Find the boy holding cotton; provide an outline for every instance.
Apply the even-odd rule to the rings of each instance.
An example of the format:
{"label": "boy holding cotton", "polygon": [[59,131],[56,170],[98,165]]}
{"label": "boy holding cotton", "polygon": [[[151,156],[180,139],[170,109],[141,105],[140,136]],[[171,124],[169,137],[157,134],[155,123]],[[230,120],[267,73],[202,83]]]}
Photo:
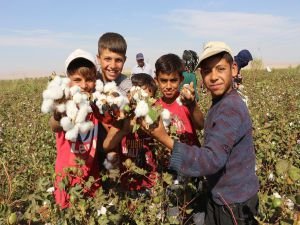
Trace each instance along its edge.
{"label": "boy holding cotton", "polygon": [[204,128],[204,143],[202,147],[192,146],[174,140],[166,133],[161,121],[158,128],[151,131],[152,136],[166,146],[171,152],[170,168],[175,170],[188,176],[206,176],[210,189],[211,194],[206,209],[205,225],[259,224],[254,217],[257,213],[258,207],[258,195],[259,183],[258,178],[255,172],[255,152],[252,133],[252,125],[249,113],[247,107],[238,94],[232,87],[232,77],[237,73],[237,66],[234,62],[231,50],[224,42],[209,42],[204,47],[203,53],[200,55],[199,65],[202,78],[212,97],[212,105],[206,117]]}

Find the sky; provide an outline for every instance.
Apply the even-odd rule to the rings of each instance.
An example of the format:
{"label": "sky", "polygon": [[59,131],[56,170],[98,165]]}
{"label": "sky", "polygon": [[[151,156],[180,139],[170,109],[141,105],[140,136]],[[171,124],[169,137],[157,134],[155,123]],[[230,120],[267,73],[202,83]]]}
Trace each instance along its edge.
{"label": "sky", "polygon": [[53,72],[64,74],[64,61],[73,50],[80,48],[90,52],[96,56],[99,36],[107,32],[117,32],[124,36],[127,42],[127,59],[124,66],[124,71],[129,71],[136,64],[135,57],[137,53],[142,52],[146,61],[153,67],[157,59],[163,54],[174,53],[180,56],[186,48],[201,53],[204,44],[209,41],[224,41],[230,46],[235,54],[242,49],[248,49],[252,54],[254,58],[262,59],[264,65],[272,67],[293,66],[300,64],[300,0],[250,0],[156,0],[112,0],[108,1],[94,0],[81,1],[77,0],[28,0],[24,1],[8,0],[0,0],[0,79],[9,79],[40,76],[49,76]]}

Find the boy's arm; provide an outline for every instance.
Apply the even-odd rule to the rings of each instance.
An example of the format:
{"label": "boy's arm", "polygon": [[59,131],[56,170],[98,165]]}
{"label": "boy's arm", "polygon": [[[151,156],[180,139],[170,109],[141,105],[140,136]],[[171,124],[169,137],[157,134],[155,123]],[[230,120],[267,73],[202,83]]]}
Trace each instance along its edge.
{"label": "boy's arm", "polygon": [[129,125],[130,121],[128,119],[124,119],[122,129],[112,126],[108,129],[108,132],[106,137],[103,143],[103,150],[104,148],[105,152],[109,152],[113,151],[117,149],[124,136],[125,136],[130,132],[129,128],[130,129]]}
{"label": "boy's arm", "polygon": [[54,112],[49,121],[50,128],[51,128],[53,132],[58,132],[63,131],[63,129],[61,125],[60,124],[61,115],[60,113]]}
{"label": "boy's arm", "polygon": [[158,127],[155,127],[157,128],[151,130],[147,130],[145,124],[142,124],[143,129],[150,135],[158,141],[168,148],[169,152],[172,148],[173,150],[174,141],[168,134],[165,129],[161,118],[159,121]]}

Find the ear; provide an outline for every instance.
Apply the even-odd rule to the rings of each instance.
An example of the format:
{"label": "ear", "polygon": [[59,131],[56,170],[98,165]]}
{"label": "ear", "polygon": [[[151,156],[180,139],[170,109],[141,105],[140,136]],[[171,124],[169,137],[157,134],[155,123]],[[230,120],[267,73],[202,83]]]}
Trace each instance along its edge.
{"label": "ear", "polygon": [[234,61],[232,65],[232,69],[231,67],[232,73],[232,77],[235,77],[238,73],[238,66],[236,62]]}

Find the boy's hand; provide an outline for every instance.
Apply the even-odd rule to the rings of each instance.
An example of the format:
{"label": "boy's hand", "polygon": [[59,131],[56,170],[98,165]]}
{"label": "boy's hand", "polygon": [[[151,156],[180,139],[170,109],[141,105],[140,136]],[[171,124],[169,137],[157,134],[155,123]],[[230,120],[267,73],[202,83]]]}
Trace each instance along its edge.
{"label": "boy's hand", "polygon": [[149,127],[145,121],[143,120],[141,124],[141,128],[149,135],[156,139],[156,140],[160,142],[164,145],[169,149],[172,149],[173,147],[174,142],[171,138],[166,131],[161,118],[159,118],[158,124],[154,127],[149,128]]}
{"label": "boy's hand", "polygon": [[181,101],[184,105],[190,105],[195,103],[195,91],[193,87],[193,82],[189,83],[191,84],[184,84],[180,93],[180,97]]}

